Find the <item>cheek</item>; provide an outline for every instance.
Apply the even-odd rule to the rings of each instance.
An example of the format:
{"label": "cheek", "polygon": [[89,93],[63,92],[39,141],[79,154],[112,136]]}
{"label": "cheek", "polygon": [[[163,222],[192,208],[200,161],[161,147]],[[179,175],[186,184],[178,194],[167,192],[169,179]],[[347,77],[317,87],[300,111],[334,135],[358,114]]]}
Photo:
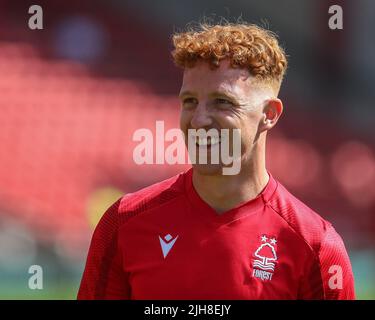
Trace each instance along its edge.
{"label": "cheek", "polygon": [[242,114],[237,116],[238,115],[231,115],[226,115],[221,119],[223,120],[222,124],[226,124],[223,127],[234,129],[240,129],[241,131],[241,136],[247,136],[251,135],[251,133],[257,130],[258,122],[258,120],[255,115]]}
{"label": "cheek", "polygon": [[182,131],[186,131],[190,122],[190,118],[189,114],[185,111],[181,110],[179,120],[180,128]]}
{"label": "cheek", "polygon": [[258,130],[258,120],[255,116],[251,116],[241,120],[240,128],[241,130],[242,144],[247,145],[252,144],[257,134]]}

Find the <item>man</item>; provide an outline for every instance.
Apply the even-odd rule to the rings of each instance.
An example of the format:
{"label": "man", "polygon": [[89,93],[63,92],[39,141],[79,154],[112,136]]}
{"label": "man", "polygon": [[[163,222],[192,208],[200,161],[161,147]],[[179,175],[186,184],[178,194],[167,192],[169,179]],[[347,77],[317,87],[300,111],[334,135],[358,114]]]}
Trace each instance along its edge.
{"label": "man", "polygon": [[[223,175],[224,163],[198,163],[186,172],[119,199],[103,216],[94,233],[78,295],[78,299],[354,299],[353,277],[349,259],[342,240],[330,224],[288,192],[266,169],[265,162],[266,135],[275,126],[283,110],[283,104],[277,97],[287,64],[285,55],[274,34],[255,25],[237,24],[213,25],[201,25],[201,29],[173,35],[175,49],[173,55],[175,63],[184,69],[183,82],[180,94],[181,104],[180,126],[188,142],[189,130],[229,130],[231,138],[235,129],[239,131],[240,152],[238,156],[241,166],[239,173]],[[204,146],[207,153],[225,142],[220,139],[205,139],[197,135],[194,147],[199,154]],[[233,153],[235,140],[226,139]]]}

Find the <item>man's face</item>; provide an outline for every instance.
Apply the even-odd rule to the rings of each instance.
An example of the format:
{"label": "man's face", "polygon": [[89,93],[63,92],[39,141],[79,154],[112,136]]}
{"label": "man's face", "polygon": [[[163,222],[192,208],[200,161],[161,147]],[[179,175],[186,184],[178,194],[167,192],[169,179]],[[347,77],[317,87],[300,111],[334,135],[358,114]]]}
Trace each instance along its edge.
{"label": "man's face", "polygon": [[[222,129],[229,129],[229,151],[233,151],[233,129],[240,129],[241,161],[241,168],[248,164],[252,157],[254,144],[257,140],[262,129],[260,125],[264,116],[263,110],[267,100],[271,98],[270,90],[254,83],[254,77],[250,75],[249,70],[231,68],[228,60],[220,61],[220,67],[212,70],[206,62],[198,62],[195,67],[184,69],[183,82],[180,92],[181,107],[180,122],[180,127],[185,135],[185,142],[188,146],[188,129],[203,130],[216,129],[220,133]],[[217,145],[207,146],[207,154],[208,164],[193,164],[194,168],[201,174],[210,175],[222,174],[223,163],[210,164],[210,149],[221,145],[222,141]],[[199,142],[195,144],[197,154],[202,146]]]}

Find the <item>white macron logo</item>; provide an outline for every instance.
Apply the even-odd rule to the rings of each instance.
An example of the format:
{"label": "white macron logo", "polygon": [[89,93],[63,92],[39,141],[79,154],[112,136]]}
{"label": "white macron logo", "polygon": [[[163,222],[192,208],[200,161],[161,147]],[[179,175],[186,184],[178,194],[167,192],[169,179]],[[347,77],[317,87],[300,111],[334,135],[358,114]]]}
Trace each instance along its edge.
{"label": "white macron logo", "polygon": [[173,237],[169,234],[168,234],[162,238],[159,236],[160,243],[164,257],[165,259],[169,252],[172,248],[176,241],[178,237],[178,234],[173,240]]}

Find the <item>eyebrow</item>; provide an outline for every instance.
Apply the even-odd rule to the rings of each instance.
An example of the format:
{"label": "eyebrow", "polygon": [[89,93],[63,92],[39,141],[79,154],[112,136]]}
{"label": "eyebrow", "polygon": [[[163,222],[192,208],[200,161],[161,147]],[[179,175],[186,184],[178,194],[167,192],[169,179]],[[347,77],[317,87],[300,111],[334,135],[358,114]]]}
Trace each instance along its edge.
{"label": "eyebrow", "polygon": [[238,100],[234,95],[229,92],[225,91],[214,91],[209,94],[210,97],[226,97],[234,101],[237,101]]}
{"label": "eyebrow", "polygon": [[179,94],[179,98],[182,98],[186,96],[195,96],[196,94],[197,93],[188,90],[186,91],[184,91]]}
{"label": "eyebrow", "polygon": [[[237,99],[235,96],[228,92],[222,91],[214,91],[209,94],[209,97],[217,97],[221,96],[223,97],[227,97],[235,101],[237,101]],[[192,91],[187,90],[185,91],[184,91],[179,94],[179,98],[182,98],[188,96],[196,96],[196,93]]]}

